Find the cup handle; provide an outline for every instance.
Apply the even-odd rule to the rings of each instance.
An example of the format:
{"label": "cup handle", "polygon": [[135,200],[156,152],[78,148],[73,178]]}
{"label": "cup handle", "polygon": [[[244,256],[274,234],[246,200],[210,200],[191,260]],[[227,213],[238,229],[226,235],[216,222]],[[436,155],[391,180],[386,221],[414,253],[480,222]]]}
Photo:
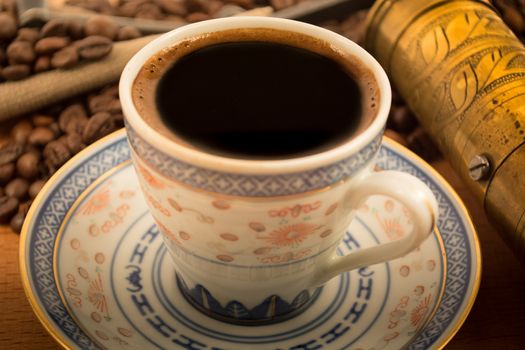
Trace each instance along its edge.
{"label": "cup handle", "polygon": [[337,275],[343,272],[358,268],[391,260],[404,255],[418,247],[431,233],[438,216],[438,206],[437,201],[431,191],[422,181],[411,175],[397,171],[381,171],[383,172],[372,173],[357,181],[348,192],[345,204],[352,208],[358,208],[370,195],[385,195],[396,199],[406,207],[411,214],[414,225],[412,231],[404,237],[393,241],[357,251],[340,257],[334,252],[331,258],[320,267],[314,278],[314,285],[321,285]]}

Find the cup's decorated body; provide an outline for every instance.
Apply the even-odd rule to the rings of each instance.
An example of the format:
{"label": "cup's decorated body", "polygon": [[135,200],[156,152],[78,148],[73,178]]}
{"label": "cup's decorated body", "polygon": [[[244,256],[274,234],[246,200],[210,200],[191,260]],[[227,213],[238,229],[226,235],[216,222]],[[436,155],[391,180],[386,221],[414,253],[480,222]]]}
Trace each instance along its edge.
{"label": "cup's decorated body", "polygon": [[[384,126],[390,105],[390,88],[385,74],[372,57],[354,43],[332,32],[306,24],[282,19],[258,18],[230,18],[197,23],[166,34],[145,47],[127,65],[120,83],[120,91],[133,160],[143,193],[174,263],[177,274],[177,282],[187,298],[198,308],[214,317],[235,323],[258,324],[293,316],[314,300],[322,284],[343,271],[395,258],[417,247],[430,233],[437,215],[437,206],[431,191],[418,180],[401,172],[374,172],[374,158],[380,148]],[[212,31],[265,27],[304,33],[326,41],[358,58],[373,74],[380,93],[376,117],[365,130],[346,142],[323,152],[303,157],[276,160],[238,159],[217,156],[166,138],[145,122],[134,107],[131,88],[139,70],[151,55],[183,39]],[[389,195],[402,202],[413,216],[414,230],[403,238],[341,257],[337,256],[336,249],[352,219],[353,212],[368,196],[374,194]]]}

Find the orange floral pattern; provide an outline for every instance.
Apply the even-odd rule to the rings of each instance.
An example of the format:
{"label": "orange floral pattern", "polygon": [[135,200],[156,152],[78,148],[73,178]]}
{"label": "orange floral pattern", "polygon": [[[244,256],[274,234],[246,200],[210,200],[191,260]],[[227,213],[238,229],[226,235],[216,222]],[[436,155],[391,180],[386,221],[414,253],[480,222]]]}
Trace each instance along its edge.
{"label": "orange floral pattern", "polygon": [[85,203],[80,211],[82,214],[89,215],[97,213],[109,206],[111,194],[108,188],[106,188],[101,190],[91,198]]}
{"label": "orange floral pattern", "polygon": [[96,279],[90,282],[88,290],[88,299],[101,313],[106,314],[108,311],[108,306],[106,298],[104,292],[101,278],[99,273]]}
{"label": "orange floral pattern", "polygon": [[430,309],[430,304],[432,299],[432,295],[428,294],[416,307],[412,310],[410,319],[411,321],[412,326],[416,327],[420,326],[422,322],[425,318]]}
{"label": "orange floral pattern", "polygon": [[390,219],[386,218],[382,219],[376,212],[376,218],[377,220],[388,237],[391,240],[402,238],[405,234],[404,226],[400,223],[398,217]]}
{"label": "orange floral pattern", "polygon": [[283,247],[287,247],[289,246],[296,247],[302,243],[310,235],[317,230],[320,226],[312,224],[304,223],[300,223],[298,224],[294,224],[282,226],[279,228],[273,231],[267,236],[259,237],[259,239],[263,239],[269,244],[274,246]]}

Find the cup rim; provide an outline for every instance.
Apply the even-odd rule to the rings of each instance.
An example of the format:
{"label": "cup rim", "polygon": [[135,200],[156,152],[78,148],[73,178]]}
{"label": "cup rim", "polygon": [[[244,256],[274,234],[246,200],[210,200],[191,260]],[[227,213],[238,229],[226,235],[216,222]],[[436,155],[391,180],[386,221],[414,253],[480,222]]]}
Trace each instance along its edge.
{"label": "cup rim", "polygon": [[[363,149],[382,133],[388,116],[391,102],[391,90],[388,78],[382,67],[370,54],[357,44],[339,34],[317,26],[289,19],[266,17],[238,16],[208,20],[187,25],[166,33],[150,42],[137,52],[127,63],[121,75],[119,83],[119,94],[126,122],[148,143],[155,148],[186,163],[196,166],[222,172],[257,175],[295,173],[322,167],[336,163],[358,152]],[[271,28],[296,32],[308,35],[328,42],[340,49],[358,58],[372,73],[378,85],[380,94],[379,106],[375,117],[369,126],[363,131],[337,146],[321,152],[299,157],[272,160],[260,159],[255,160],[233,158],[207,153],[202,150],[188,147],[174,141],[163,135],[145,122],[136,109],[132,97],[132,85],[141,68],[151,56],[165,48],[179,41],[207,33],[228,30],[238,28]]]}

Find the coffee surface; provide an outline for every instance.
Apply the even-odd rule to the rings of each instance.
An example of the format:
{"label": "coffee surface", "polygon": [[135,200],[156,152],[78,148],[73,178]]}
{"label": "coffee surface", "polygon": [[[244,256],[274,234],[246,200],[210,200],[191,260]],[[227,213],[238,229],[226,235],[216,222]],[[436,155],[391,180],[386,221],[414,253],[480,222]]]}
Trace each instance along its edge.
{"label": "coffee surface", "polygon": [[134,84],[133,97],[138,111],[148,123],[163,134],[178,142],[205,152],[232,158],[253,159],[280,159],[293,158],[321,152],[347,141],[367,127],[375,114],[379,97],[371,74],[353,58],[343,56],[326,43],[305,35],[259,28],[265,35],[254,35],[257,29],[240,31],[231,31],[230,35],[220,32],[180,43],[156,55],[143,67]]}

